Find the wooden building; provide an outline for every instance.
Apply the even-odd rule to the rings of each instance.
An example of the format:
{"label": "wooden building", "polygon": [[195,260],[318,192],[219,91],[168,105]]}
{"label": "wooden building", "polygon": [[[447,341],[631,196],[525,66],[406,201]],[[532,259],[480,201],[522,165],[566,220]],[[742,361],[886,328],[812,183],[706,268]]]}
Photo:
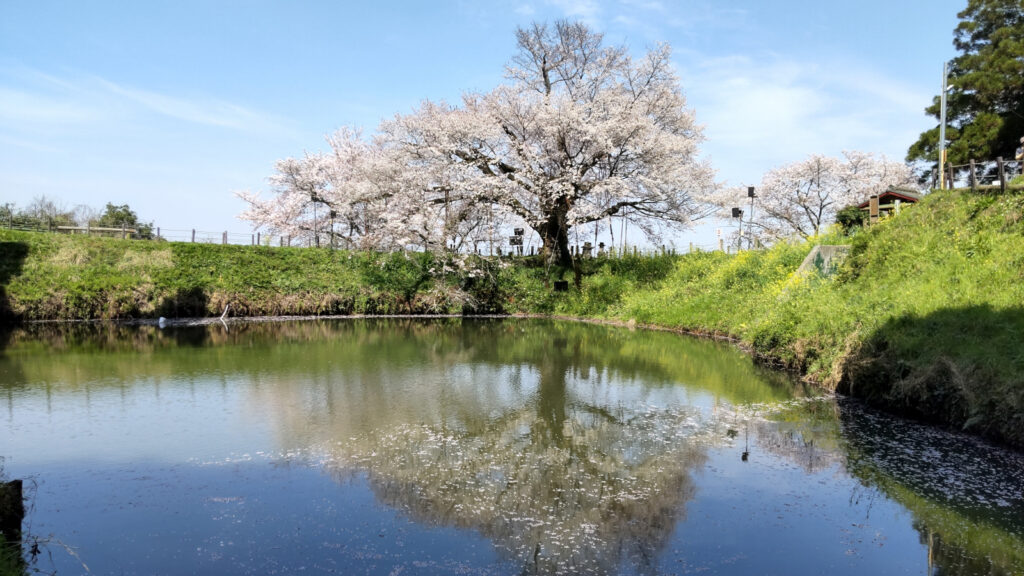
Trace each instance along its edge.
{"label": "wooden building", "polygon": [[902,204],[912,204],[919,201],[924,197],[921,193],[915,190],[890,186],[886,191],[881,194],[871,196],[870,199],[858,205],[861,210],[865,210],[869,212],[870,223],[875,223],[881,216],[894,212],[898,212]]}

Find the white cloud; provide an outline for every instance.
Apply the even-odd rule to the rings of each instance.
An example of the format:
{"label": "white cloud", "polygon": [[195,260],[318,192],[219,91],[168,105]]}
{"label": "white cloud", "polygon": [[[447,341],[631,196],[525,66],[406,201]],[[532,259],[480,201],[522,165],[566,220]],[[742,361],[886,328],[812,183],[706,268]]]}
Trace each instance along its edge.
{"label": "white cloud", "polygon": [[695,109],[709,139],[704,148],[712,157],[720,177],[734,183],[756,183],[764,172],[776,166],[800,160],[812,153],[836,155],[843,150],[860,150],[885,154],[893,159],[902,159],[906,149],[927,122],[919,112],[929,96],[924,91],[907,86],[897,78],[891,78],[863,66],[841,65],[826,68],[811,62],[799,62],[768,53],[755,57],[740,56],[706,59],[688,57],[696,62],[682,68],[681,77],[691,106]]}
{"label": "white cloud", "polygon": [[562,12],[565,17],[582,20],[589,25],[599,28],[599,16],[601,12],[601,8],[596,0],[547,0],[549,4],[553,5]]}
{"label": "white cloud", "polygon": [[637,9],[660,12],[665,12],[666,8],[662,2],[655,0],[620,0],[620,4],[631,9]]}
{"label": "white cloud", "polygon": [[536,12],[532,5],[528,4],[519,4],[514,8],[514,12],[518,14],[523,16],[530,17],[534,16]]}

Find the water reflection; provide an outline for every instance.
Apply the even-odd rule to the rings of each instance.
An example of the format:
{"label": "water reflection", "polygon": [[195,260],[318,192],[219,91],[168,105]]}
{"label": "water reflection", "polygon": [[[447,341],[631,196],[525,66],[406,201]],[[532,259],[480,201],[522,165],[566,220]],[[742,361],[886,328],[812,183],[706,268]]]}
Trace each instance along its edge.
{"label": "water reflection", "polygon": [[925,425],[884,416],[865,409],[855,401],[844,401],[841,405],[840,422],[843,429],[843,454],[847,469],[866,486],[899,502],[915,514],[914,526],[928,550],[929,568],[936,574],[965,575],[1008,575],[1024,573],[1024,455],[1008,452],[972,437],[952,434]]}
{"label": "water reflection", "polygon": [[[283,446],[316,446],[330,471],[340,479],[365,471],[378,498],[421,522],[473,529],[489,537],[508,559],[528,573],[611,573],[624,564],[640,571],[655,571],[655,561],[694,494],[692,474],[704,465],[706,447],[718,441],[721,423],[699,405],[719,406],[727,394],[713,390],[724,381],[706,377],[707,386],[682,387],[669,373],[689,370],[696,359],[678,355],[636,354],[636,336],[605,328],[569,324],[503,322],[461,325],[458,330],[432,331],[416,323],[404,328],[402,341],[419,341],[410,350],[428,350],[429,364],[402,362],[393,342],[388,363],[347,364],[313,387],[281,384],[260,387],[261,402],[294,409],[274,411]],[[734,380],[718,388],[741,397],[785,395],[787,390],[766,385],[747,361],[730,365]],[[676,338],[659,333],[646,345],[663,352],[657,346]]]}
{"label": "water reflection", "polygon": [[[138,440],[135,453],[154,458],[223,461],[225,449],[203,451],[189,443],[213,444],[229,428],[245,440],[224,446],[254,446],[277,464],[311,464],[338,481],[338,494],[351,482],[367,482],[378,501],[425,526],[450,526],[483,534],[518,573],[661,573],[680,542],[679,527],[708,521],[687,514],[701,503],[701,478],[736,479],[722,458],[756,475],[768,463],[782,463],[807,493],[836,500],[857,513],[896,503],[912,520],[887,520],[883,530],[905,533],[921,542],[921,563],[904,560],[917,550],[875,551],[884,563],[892,556],[936,574],[1012,574],[1024,571],[1024,498],[1021,457],[976,442],[869,412],[850,402],[809,398],[801,386],[754,367],[747,357],[728,347],[664,334],[569,323],[528,320],[399,319],[233,324],[159,330],[154,326],[37,325],[12,332],[0,361],[0,385],[5,393],[11,429],[55,458],[113,458],[110,437],[99,428],[134,416],[156,430],[149,433],[126,423],[116,450]],[[31,407],[64,426],[47,438],[17,418]],[[734,507],[714,511],[715,516],[748,522],[756,494]],[[785,533],[758,536],[776,547],[800,551]],[[187,448],[165,448],[155,437],[174,433]]]}

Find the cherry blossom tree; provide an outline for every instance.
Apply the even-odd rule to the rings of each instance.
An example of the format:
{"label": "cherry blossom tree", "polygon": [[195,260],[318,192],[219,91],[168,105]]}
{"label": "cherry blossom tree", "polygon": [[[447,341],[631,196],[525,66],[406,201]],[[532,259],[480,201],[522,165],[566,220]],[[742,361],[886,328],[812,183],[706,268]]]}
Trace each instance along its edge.
{"label": "cherry blossom tree", "polygon": [[[713,170],[698,156],[702,133],[686,103],[671,65],[669,46],[659,46],[636,61],[621,47],[604,47],[602,36],[579,23],[559,21],[552,27],[540,23],[517,31],[518,51],[507,70],[507,82],[486,94],[466,93],[459,106],[427,101],[412,113],[382,123],[376,136],[367,143],[350,130],[331,140],[333,156],[307,156],[303,161],[282,161],[273,180],[275,197],[265,201],[254,195],[241,195],[251,206],[241,217],[276,230],[317,231],[316,207],[323,204],[350,222],[349,228],[375,247],[409,244],[430,248],[474,246],[507,229],[503,225],[526,225],[538,233],[550,262],[570,263],[569,230],[619,215],[654,240],[665,230],[682,228],[707,212],[696,200],[714,189]],[[353,215],[373,214],[361,229]],[[296,178],[291,176],[291,162],[302,165]]]}
{"label": "cherry blossom tree", "polygon": [[[754,219],[744,224],[744,235],[751,240],[755,238],[765,242],[796,236],[807,239],[816,236],[828,225],[834,222],[836,213],[841,208],[867,200],[870,195],[880,193],[890,186],[912,186],[915,182],[911,169],[905,164],[864,152],[844,151],[842,158],[812,155],[801,161],[773,169],[766,174],[756,189],[757,197],[754,204]],[[709,198],[725,211],[735,206],[746,209],[749,201],[745,187],[737,188],[724,188]]]}
{"label": "cherry blossom tree", "polygon": [[238,217],[250,221],[257,227],[279,235],[301,240],[315,240],[318,246],[324,211],[327,206],[326,200],[330,191],[330,183],[327,177],[330,165],[324,155],[307,155],[302,158],[285,158],[275,163],[276,172],[269,180],[275,196],[267,201],[257,195],[244,192],[236,194],[249,204],[249,208]]}
{"label": "cherry blossom tree", "polygon": [[462,107],[427,102],[415,113],[384,124],[382,131],[419,161],[443,171],[459,200],[518,218],[537,232],[551,261],[569,262],[569,229],[617,215],[628,218],[650,237],[657,237],[661,223],[673,227],[685,226],[702,211],[694,199],[714,187],[712,169],[696,157],[702,136],[671,68],[669,47],[661,45],[636,62],[620,47],[602,47],[602,36],[582,24],[559,21],[554,27],[538,24],[517,31],[519,51],[506,73],[510,82],[486,94],[464,94]]}

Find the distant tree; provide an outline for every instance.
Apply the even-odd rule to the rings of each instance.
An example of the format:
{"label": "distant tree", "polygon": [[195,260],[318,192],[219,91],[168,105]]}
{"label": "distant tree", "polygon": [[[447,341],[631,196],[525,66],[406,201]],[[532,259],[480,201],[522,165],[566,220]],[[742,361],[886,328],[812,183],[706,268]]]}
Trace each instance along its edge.
{"label": "distant tree", "polygon": [[71,212],[74,222],[79,226],[84,226],[88,225],[99,217],[99,212],[96,208],[83,204],[78,205]]}
{"label": "distant tree", "polygon": [[[913,174],[906,164],[892,161],[863,152],[846,151],[841,158],[813,155],[804,160],[773,169],[766,174],[757,188],[753,222],[744,226],[749,232],[748,238],[755,237],[763,242],[792,237],[810,238],[816,236],[836,220],[837,211],[842,207],[865,201],[871,194],[883,192],[889,185],[904,186],[913,183]],[[726,211],[733,207],[747,206],[746,189],[724,189],[711,200]]]}
{"label": "distant tree", "polygon": [[13,224],[13,220],[15,213],[15,205],[12,203],[5,203],[0,206],[0,226],[9,226]]}
{"label": "distant tree", "polygon": [[[1024,133],[1024,4],[1019,0],[969,0],[968,5],[958,16],[961,20],[954,31],[954,45],[960,54],[950,62],[949,82],[956,87],[947,96],[947,117],[948,161],[955,164],[966,164],[970,159],[991,160],[998,156],[1012,158],[1015,147]],[[939,126],[920,134],[919,139],[908,149],[907,160],[937,162]],[[925,112],[940,119],[940,99],[937,95]]]}
{"label": "distant tree", "polygon": [[33,199],[29,205],[16,216],[17,225],[24,227],[49,229],[59,226],[69,226],[74,225],[74,216],[60,201],[41,195]]}
{"label": "distant tree", "polygon": [[137,230],[137,237],[148,239],[152,237],[152,223],[148,223],[140,222],[137,215],[127,204],[123,205],[115,205],[111,203],[107,203],[103,213],[96,219],[90,222],[91,226],[116,228],[129,228]]}

